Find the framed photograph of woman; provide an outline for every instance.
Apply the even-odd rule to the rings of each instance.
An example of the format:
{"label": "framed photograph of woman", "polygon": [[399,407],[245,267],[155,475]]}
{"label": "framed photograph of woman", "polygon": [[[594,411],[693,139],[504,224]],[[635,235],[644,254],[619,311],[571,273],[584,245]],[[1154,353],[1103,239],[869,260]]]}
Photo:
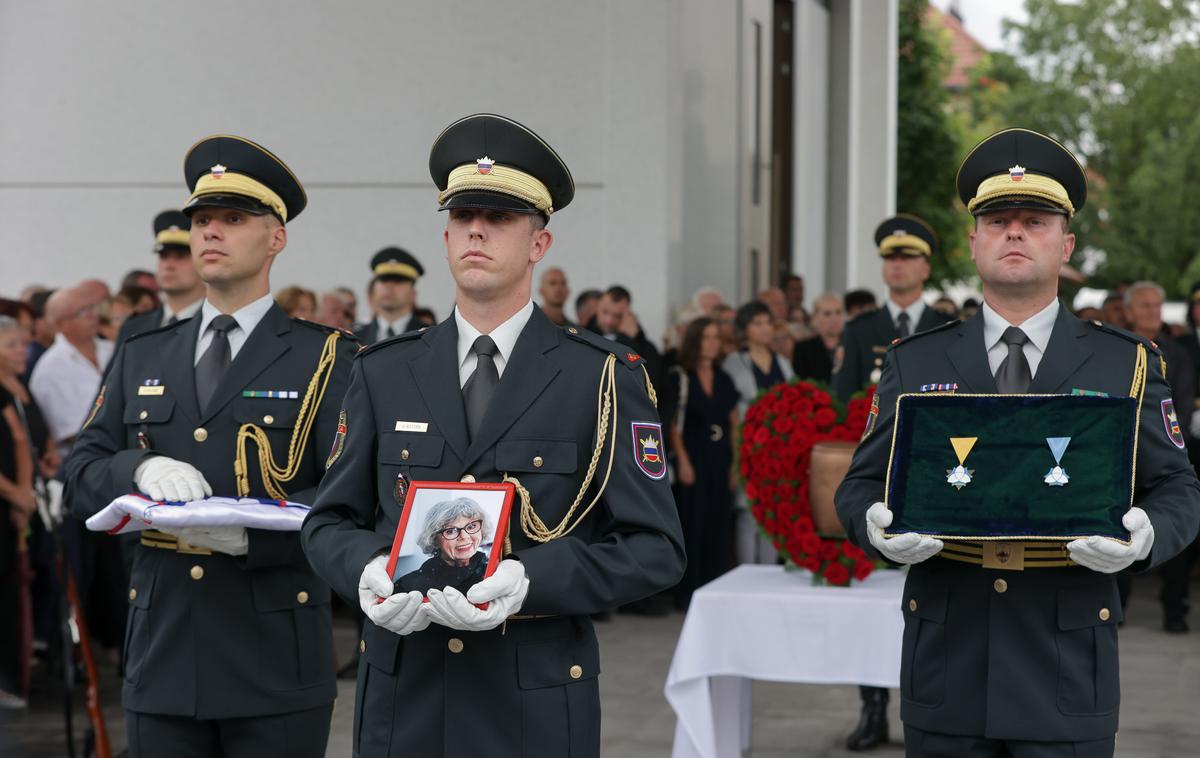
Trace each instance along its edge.
{"label": "framed photograph of woman", "polygon": [[400,521],[394,538],[387,568],[398,592],[421,591],[424,595],[430,589],[442,589],[451,585],[465,594],[469,588],[493,573],[502,555],[515,488],[507,483],[416,482],[409,484]]}

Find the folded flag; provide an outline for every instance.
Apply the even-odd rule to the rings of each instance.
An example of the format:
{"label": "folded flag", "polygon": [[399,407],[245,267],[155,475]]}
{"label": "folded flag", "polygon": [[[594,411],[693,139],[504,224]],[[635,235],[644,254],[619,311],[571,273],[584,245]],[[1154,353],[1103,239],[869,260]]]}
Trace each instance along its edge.
{"label": "folded flag", "polygon": [[192,527],[241,527],[280,531],[299,531],[302,523],[310,508],[302,503],[256,498],[210,497],[192,501],[155,501],[141,494],[127,494],[119,497],[85,522],[89,530],[117,534],[153,529]]}

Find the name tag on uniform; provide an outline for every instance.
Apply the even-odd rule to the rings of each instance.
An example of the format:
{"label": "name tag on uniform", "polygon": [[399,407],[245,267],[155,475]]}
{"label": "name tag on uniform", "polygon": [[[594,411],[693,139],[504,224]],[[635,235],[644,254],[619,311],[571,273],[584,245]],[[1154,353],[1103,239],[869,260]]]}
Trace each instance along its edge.
{"label": "name tag on uniform", "polygon": [[394,431],[401,432],[415,432],[422,433],[427,432],[428,426],[428,422],[396,421]]}
{"label": "name tag on uniform", "polygon": [[143,396],[160,396],[164,394],[165,386],[160,385],[156,386],[148,386],[144,385],[138,387],[138,395]]}

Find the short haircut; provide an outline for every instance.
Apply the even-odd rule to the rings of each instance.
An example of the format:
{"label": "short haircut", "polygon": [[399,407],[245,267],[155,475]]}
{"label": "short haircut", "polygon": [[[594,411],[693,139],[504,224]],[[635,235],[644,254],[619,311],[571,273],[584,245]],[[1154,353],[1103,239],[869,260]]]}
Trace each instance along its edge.
{"label": "short haircut", "polygon": [[24,313],[29,317],[31,321],[35,319],[36,315],[34,309],[28,304],[18,300],[4,299],[0,299],[0,317],[6,317],[18,321],[20,314]]}
{"label": "short haircut", "polygon": [[48,289],[31,295],[29,304],[34,314],[35,318],[41,318],[45,317],[45,310],[46,304],[49,299],[57,289]]}
{"label": "short haircut", "polygon": [[1165,300],[1165,292],[1163,288],[1155,282],[1147,280],[1142,280],[1130,284],[1126,289],[1122,297],[1124,306],[1131,305],[1134,294],[1139,291],[1146,290],[1150,290],[1156,292],[1161,299]]}
{"label": "short haircut", "polygon": [[620,285],[612,285],[603,293],[615,302],[627,302],[632,304],[632,298],[628,289]]}
{"label": "short haircut", "polygon": [[843,304],[844,310],[848,312],[857,308],[865,306],[874,306],[878,304],[874,293],[869,290],[863,289],[857,289],[846,292],[843,298]]}
{"label": "short haircut", "polygon": [[794,273],[788,273],[783,276],[781,280],[780,287],[786,289],[787,285],[794,281],[804,282],[803,277]]}
{"label": "short haircut", "polygon": [[123,289],[129,286],[140,286],[137,279],[144,277],[155,278],[152,272],[142,269],[133,269],[124,275],[119,289]]}
{"label": "short haircut", "polygon": [[754,319],[761,315],[765,315],[774,320],[772,313],[769,307],[760,301],[756,300],[747,303],[738,308],[735,317],[735,324],[739,335],[744,335],[747,328]]}
{"label": "short haircut", "polygon": [[584,304],[592,300],[599,299],[603,294],[600,290],[594,289],[586,289],[578,294],[575,300],[575,308],[577,312]]}
{"label": "short haircut", "polygon": [[1106,305],[1111,302],[1117,301],[1118,302],[1123,302],[1123,296],[1120,294],[1115,292],[1111,292],[1104,298],[1103,304]]}
{"label": "short haircut", "polygon": [[464,496],[436,503],[426,514],[424,523],[417,539],[417,547],[427,555],[436,556],[440,549],[437,540],[438,533],[443,529],[448,527],[451,522],[463,517],[473,520],[477,518],[481,520],[481,544],[489,541],[492,533],[492,525],[486,511],[474,500]]}

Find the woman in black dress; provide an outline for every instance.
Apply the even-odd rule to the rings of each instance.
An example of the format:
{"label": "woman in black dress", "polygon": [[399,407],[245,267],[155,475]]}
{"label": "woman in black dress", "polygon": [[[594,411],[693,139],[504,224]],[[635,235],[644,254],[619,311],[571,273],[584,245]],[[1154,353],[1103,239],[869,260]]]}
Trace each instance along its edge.
{"label": "woman in black dress", "polygon": [[669,389],[674,397],[675,416],[668,432],[676,475],[675,491],[688,559],[687,572],[675,591],[675,606],[685,610],[695,590],[728,570],[732,564],[733,502],[733,432],[737,424],[736,409],[740,396],[729,376],[716,364],[721,355],[721,339],[717,323],[707,317],[694,320],[686,329],[679,355],[680,365],[670,371]]}

